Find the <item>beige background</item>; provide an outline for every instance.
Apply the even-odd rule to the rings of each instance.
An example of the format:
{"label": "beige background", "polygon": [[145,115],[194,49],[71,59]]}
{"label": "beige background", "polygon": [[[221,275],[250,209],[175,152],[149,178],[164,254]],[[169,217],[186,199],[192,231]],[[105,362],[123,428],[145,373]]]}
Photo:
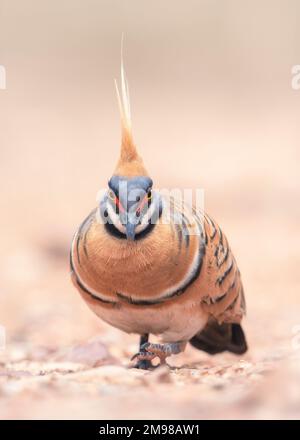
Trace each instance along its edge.
{"label": "beige background", "polygon": [[[118,156],[120,137],[119,117],[113,79],[119,77],[121,32],[125,33],[125,64],[130,87],[134,133],[138,147],[157,186],[201,187],[205,189],[205,207],[225,230],[237,257],[244,281],[248,307],[248,317],[245,324],[249,337],[250,350],[247,358],[253,367],[267,357],[274,359],[292,349],[293,327],[300,324],[300,244],[299,227],[300,92],[291,88],[291,66],[300,63],[300,6],[297,0],[250,1],[111,1],[90,0],[36,1],[0,0],[0,63],[6,67],[7,91],[0,91],[0,172],[1,203],[0,294],[0,322],[7,329],[7,351],[0,355],[7,362],[29,359],[36,347],[51,347],[52,351],[86,341],[97,334],[113,354],[122,348],[123,364],[134,353],[136,337],[122,334],[97,321],[87,309],[71,285],[68,276],[68,247],[76,227],[94,206],[98,189],[105,185],[113,170]],[[3,407],[3,417],[72,417],[64,405],[59,409],[54,392],[53,402],[43,408],[38,398],[24,407],[22,393],[8,394],[6,377],[1,383],[9,401]],[[219,416],[213,409],[206,414],[197,394],[186,407],[179,399],[168,416],[181,416],[184,405],[184,417]],[[295,413],[289,404],[292,398],[288,394],[286,410],[277,412],[270,397],[270,403],[262,403],[262,412],[246,409],[247,416],[294,417]],[[107,402],[96,407],[77,408],[81,417],[107,417]],[[227,362],[227,357],[210,358],[191,349],[178,362],[186,362],[188,358],[217,363]],[[119,397],[120,389],[116,387],[112,399],[114,406]],[[133,405],[136,416],[144,415],[141,408]],[[115,416],[127,417],[123,406]],[[146,415],[157,416],[152,405]],[[237,405],[228,416],[239,414]]]}

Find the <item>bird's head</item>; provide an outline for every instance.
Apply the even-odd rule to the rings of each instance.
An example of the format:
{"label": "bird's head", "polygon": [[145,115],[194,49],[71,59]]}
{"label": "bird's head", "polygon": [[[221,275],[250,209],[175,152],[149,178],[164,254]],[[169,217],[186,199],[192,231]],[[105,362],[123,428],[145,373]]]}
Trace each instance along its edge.
{"label": "bird's head", "polygon": [[105,225],[111,233],[120,237],[130,240],[134,240],[145,236],[155,225],[161,213],[161,202],[159,194],[152,189],[153,181],[147,176],[125,177],[117,175],[113,175],[108,183],[108,189],[100,204],[100,211],[103,217],[106,221]]}
{"label": "bird's head", "polygon": [[153,190],[153,182],[144,166],[142,158],[138,155],[132,136],[129,99],[128,92],[128,87],[122,63],[121,70],[121,77],[122,85],[120,94],[116,82],[116,88],[121,116],[122,128],[122,133],[121,154],[114,173],[108,183],[108,188],[104,196],[100,202],[100,213],[107,229],[113,235],[130,240],[141,238],[151,231],[157,222],[162,212],[162,202],[159,193]]}

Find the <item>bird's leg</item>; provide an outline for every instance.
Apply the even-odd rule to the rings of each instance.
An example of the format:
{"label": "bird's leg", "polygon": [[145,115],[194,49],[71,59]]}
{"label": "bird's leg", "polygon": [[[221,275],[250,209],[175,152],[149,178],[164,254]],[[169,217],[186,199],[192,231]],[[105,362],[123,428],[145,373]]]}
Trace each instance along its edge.
{"label": "bird's leg", "polygon": [[149,335],[150,334],[145,334],[140,337],[140,343],[139,352],[134,355],[131,360],[137,359],[137,364],[133,367],[140,369],[146,369],[146,370],[153,367],[151,361],[155,356],[156,358],[156,354],[150,352],[145,350],[143,346],[148,343]]}
{"label": "bird's leg", "polygon": [[160,364],[165,364],[166,362],[166,358],[174,354],[178,354],[184,350],[186,346],[187,342],[186,341],[174,342],[162,344],[151,343],[147,341],[141,346],[141,350],[144,350],[150,354],[151,354],[152,358],[151,359],[155,357],[159,357],[160,361]]}

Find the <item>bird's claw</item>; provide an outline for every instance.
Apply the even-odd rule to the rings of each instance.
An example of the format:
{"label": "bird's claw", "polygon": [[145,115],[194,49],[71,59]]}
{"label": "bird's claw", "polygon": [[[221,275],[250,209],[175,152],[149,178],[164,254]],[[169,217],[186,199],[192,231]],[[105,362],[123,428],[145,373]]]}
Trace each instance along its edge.
{"label": "bird's claw", "polygon": [[131,361],[135,360],[133,359],[144,360],[152,360],[156,355],[153,353],[146,351],[141,351],[132,356]]}
{"label": "bird's claw", "polygon": [[[185,343],[180,342],[160,344],[158,343],[153,343],[147,342],[142,344],[140,348],[140,352],[134,355],[131,360],[137,359],[138,363],[143,361],[147,362],[151,364],[151,360],[158,357],[160,361],[160,365],[166,364],[166,358],[171,355],[180,353],[184,347]],[[138,368],[144,368],[139,366]]]}
{"label": "bird's claw", "polygon": [[145,350],[145,351],[153,353],[160,358],[161,363],[165,363],[165,359],[170,356],[176,354],[180,353],[184,348],[186,344],[185,342],[172,342],[163,344],[146,342],[141,346],[141,350]]}
{"label": "bird's claw", "polygon": [[166,362],[165,359],[172,354],[169,344],[158,344],[147,342],[141,346],[141,349],[153,355],[153,358],[157,356],[160,360],[160,363],[163,364]]}
{"label": "bird's claw", "polygon": [[157,356],[153,353],[145,351],[141,351],[137,353],[131,358],[131,361],[136,360],[137,360],[137,362],[134,366],[134,368],[142,369],[146,369],[145,370],[153,368],[153,366],[151,362],[152,359],[156,357]]}

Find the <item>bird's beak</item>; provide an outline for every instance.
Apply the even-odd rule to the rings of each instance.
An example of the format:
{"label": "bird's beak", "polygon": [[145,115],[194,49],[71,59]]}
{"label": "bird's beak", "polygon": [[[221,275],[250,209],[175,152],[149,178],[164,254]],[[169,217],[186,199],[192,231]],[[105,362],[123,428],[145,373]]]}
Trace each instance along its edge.
{"label": "bird's beak", "polygon": [[120,218],[121,222],[124,226],[126,230],[126,236],[128,240],[132,240],[132,242],[135,238],[135,231],[137,222],[134,212],[133,214],[126,212],[124,212],[120,214]]}
{"label": "bird's beak", "polygon": [[136,226],[135,224],[128,221],[126,225],[126,236],[128,240],[132,240],[132,242],[135,238],[135,230]]}

